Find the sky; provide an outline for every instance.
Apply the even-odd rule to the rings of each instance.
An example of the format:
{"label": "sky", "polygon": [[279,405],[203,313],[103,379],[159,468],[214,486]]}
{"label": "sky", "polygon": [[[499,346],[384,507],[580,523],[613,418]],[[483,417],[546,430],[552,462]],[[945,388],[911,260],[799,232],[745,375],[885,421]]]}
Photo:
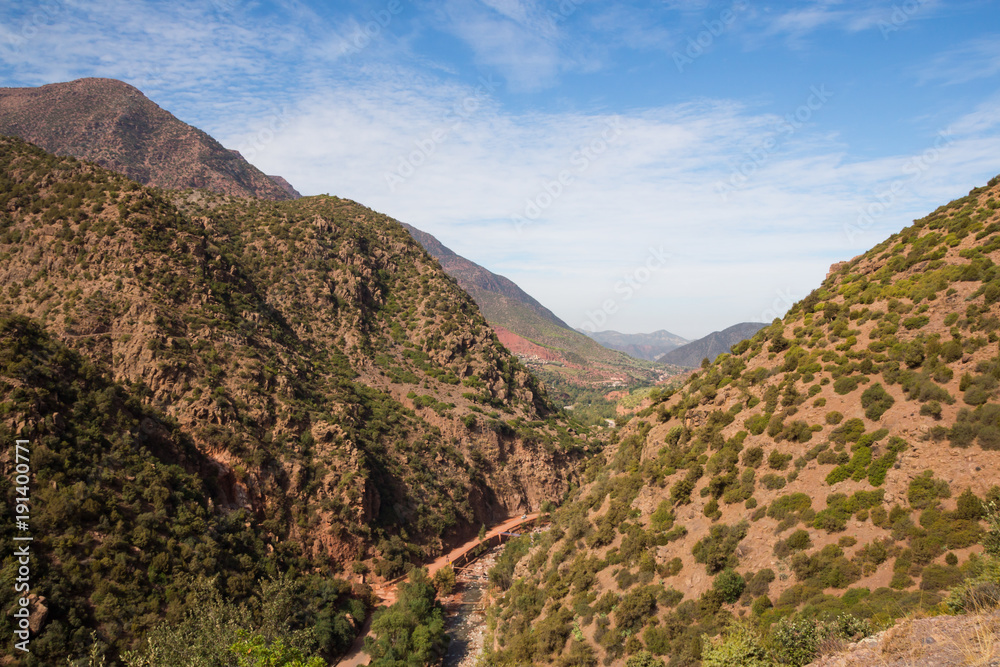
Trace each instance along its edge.
{"label": "sky", "polygon": [[636,333],[664,329],[691,340],[742,321],[769,322],[819,285],[832,263],[854,257],[921,217],[1000,173],[1000,4],[992,0],[870,0],[601,2],[596,0],[374,0],[370,1],[134,0],[0,3],[0,86],[33,86],[94,76],[126,80],[177,117],[206,131],[268,174],[281,174],[302,193],[344,196],[431,233],[452,250],[512,280],[575,328]]}

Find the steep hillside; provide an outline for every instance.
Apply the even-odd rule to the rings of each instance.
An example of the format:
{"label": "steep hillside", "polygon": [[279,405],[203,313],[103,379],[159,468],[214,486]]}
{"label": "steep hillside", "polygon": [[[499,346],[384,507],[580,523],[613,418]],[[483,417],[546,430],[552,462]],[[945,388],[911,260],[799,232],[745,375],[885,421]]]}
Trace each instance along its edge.
{"label": "steep hillside", "polygon": [[689,368],[695,368],[701,365],[702,361],[706,358],[713,362],[720,354],[729,353],[733,346],[752,337],[755,333],[768,325],[752,322],[747,322],[734,325],[718,332],[714,332],[700,339],[693,341],[667,352],[655,359],[661,363],[672,364]]}
{"label": "steep hillside", "polygon": [[634,357],[651,361],[655,361],[664,354],[688,343],[689,341],[665,330],[661,330],[648,334],[625,334],[610,330],[590,333],[582,330],[581,332],[606,347],[624,352]]}
{"label": "steep hillside", "polygon": [[[42,332],[77,350],[94,368],[85,377],[103,374],[123,387],[122,402],[140,398],[144,410],[155,410],[188,455],[163,446],[153,453],[186,477],[172,488],[206,511],[204,522],[238,520],[258,546],[228,545],[253,561],[258,548],[299,560],[295,572],[369,572],[390,578],[499,518],[524,512],[563,495],[570,485],[581,442],[561,421],[532,376],[502,347],[472,301],[395,221],[348,201],[326,196],[283,202],[235,199],[201,191],[159,192],[89,164],[50,155],[16,139],[0,137],[0,312],[32,318]],[[113,421],[68,422],[73,408],[23,400],[30,385],[23,374],[82,373],[76,370],[35,371],[27,358],[3,379],[8,398],[0,417],[8,433],[38,433],[59,440],[82,428],[87,438],[65,451],[53,440],[38,465],[69,466],[65,459],[100,440],[129,448],[131,429],[119,435]],[[133,503],[129,460],[120,461],[125,481],[101,491],[103,499],[86,511],[110,522],[117,534],[154,529],[142,521],[161,523],[142,502],[129,511],[99,512],[121,502]],[[163,614],[156,606],[142,607],[143,622],[127,624],[136,608],[119,604],[100,613],[99,637],[121,648]],[[34,525],[51,581],[73,581],[78,562],[56,555],[61,530],[52,513]],[[84,503],[102,481],[92,470],[76,469],[51,483],[73,488],[72,503]],[[135,579],[138,600],[162,580],[134,578],[131,564],[112,570],[107,585],[120,588]],[[91,622],[62,607],[55,617],[86,646]],[[247,581],[223,591],[244,598],[260,570],[247,564]],[[102,540],[107,528],[75,527],[83,544]],[[110,593],[83,585],[78,592],[92,608]]]}
{"label": "steep hillside", "polygon": [[138,89],[115,79],[87,78],[64,83],[49,84],[35,88],[0,88],[0,134],[19,137],[55,154],[72,156],[94,162],[142,183],[171,189],[200,188],[235,196],[282,200],[294,198],[294,189],[286,182],[278,183],[251,165],[236,151],[228,150],[207,134],[179,120],[144,96]]}
{"label": "steep hillside", "polygon": [[403,223],[411,234],[441,265],[476,302],[489,322],[503,337],[503,342],[547,381],[582,386],[605,383],[655,382],[664,371],[655,366],[606,348],[569,326],[514,283],[457,254],[439,242],[434,236]]}
{"label": "steep hillside", "polygon": [[[870,633],[872,625],[939,604],[945,590],[978,571],[985,501],[1000,501],[1000,210],[1000,176],[895,235],[858,258],[837,266],[825,282],[784,317],[699,372],[680,390],[659,396],[621,430],[618,444],[588,466],[585,485],[556,514],[553,530],[509,550],[491,577],[503,590],[491,622],[495,665],[556,664],[642,664],[697,665],[704,652],[712,652],[714,664],[729,664],[720,656],[756,632],[770,632],[786,664],[802,664],[818,644],[793,657],[817,626],[809,619],[827,619],[832,638]],[[703,637],[717,634],[735,616],[745,617],[726,646],[706,644]],[[795,612],[803,622],[778,621]]]}

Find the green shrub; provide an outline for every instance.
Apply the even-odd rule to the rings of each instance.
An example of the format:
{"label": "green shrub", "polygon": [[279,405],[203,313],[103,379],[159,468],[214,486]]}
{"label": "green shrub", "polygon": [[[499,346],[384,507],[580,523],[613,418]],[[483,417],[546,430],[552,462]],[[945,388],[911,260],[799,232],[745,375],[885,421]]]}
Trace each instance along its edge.
{"label": "green shrub", "polygon": [[843,419],[843,414],[838,411],[831,411],[826,414],[825,419],[826,423],[830,425],[836,425],[840,423]]}
{"label": "green shrub", "polygon": [[785,470],[793,457],[793,454],[786,454],[782,453],[777,450],[772,450],[768,458],[768,466],[774,470]]}
{"label": "green shrub", "polygon": [[820,642],[829,635],[824,626],[813,620],[806,619],[792,620],[783,617],[778,623],[771,627],[770,642],[771,653],[780,664],[801,667],[811,662],[817,653]]}
{"label": "green shrub", "polygon": [[938,591],[956,586],[962,582],[963,576],[960,570],[956,567],[948,565],[941,566],[932,562],[923,569],[921,582],[919,589],[925,591]]}
{"label": "green shrub", "polygon": [[764,457],[763,448],[760,446],[755,446],[747,449],[743,454],[743,465],[752,468],[757,468],[763,461]]}
{"label": "green shrub", "polygon": [[771,415],[766,413],[762,413],[749,417],[744,421],[744,425],[749,432],[754,435],[758,435],[762,434],[768,425]]}
{"label": "green shrub", "polygon": [[942,414],[942,406],[940,402],[936,401],[929,401],[921,406],[920,411],[920,415],[925,416],[930,416],[936,419],[940,419]]}
{"label": "green shrub", "polygon": [[915,509],[924,509],[938,505],[939,499],[951,497],[950,490],[947,482],[943,480],[935,480],[932,470],[927,470],[910,482],[908,490],[908,503]]}
{"label": "green shrub", "polygon": [[833,430],[830,435],[830,440],[839,444],[845,444],[849,442],[856,442],[865,431],[864,422],[858,418],[852,418]]}
{"label": "green shrub", "polygon": [[709,535],[696,542],[692,550],[696,562],[704,564],[709,574],[715,574],[728,567],[735,567],[737,563],[734,554],[739,543],[746,535],[749,526],[745,521],[735,525],[716,524],[711,527]]}
{"label": "green shrub", "polygon": [[799,492],[792,494],[784,495],[774,500],[767,509],[767,516],[780,520],[791,514],[795,514],[803,512],[811,508],[811,497],[804,493]]}
{"label": "green shrub", "polygon": [[[625,667],[663,667],[663,661],[644,649],[634,655],[630,656],[626,662]],[[579,664],[578,662],[572,662],[573,666]],[[596,667],[596,658],[593,663]],[[559,664],[568,664],[564,662]]]}
{"label": "green shrub", "polygon": [[703,667],[772,667],[774,664],[770,657],[761,637],[749,626],[742,623],[734,622],[718,637],[703,637],[702,642],[701,663]]}
{"label": "green shrub", "polygon": [[845,395],[857,389],[862,376],[843,376],[835,380],[834,385],[834,391],[838,394]]}
{"label": "green shrub", "polygon": [[981,611],[993,609],[1000,607],[1000,558],[986,556],[970,564],[968,577],[958,585],[951,589],[944,603],[952,613],[960,613],[968,611]]}
{"label": "green shrub", "polygon": [[876,383],[863,392],[861,398],[861,402],[867,418],[873,421],[878,421],[885,412],[892,407],[895,401],[880,383]]}
{"label": "green shrub", "polygon": [[783,488],[786,484],[785,478],[781,476],[769,473],[761,478],[761,484],[766,488],[770,490],[777,490]]}
{"label": "green shrub", "polygon": [[726,603],[732,603],[737,601],[741,596],[746,586],[746,582],[741,575],[731,568],[726,568],[715,577],[713,584],[713,589],[717,591]]}

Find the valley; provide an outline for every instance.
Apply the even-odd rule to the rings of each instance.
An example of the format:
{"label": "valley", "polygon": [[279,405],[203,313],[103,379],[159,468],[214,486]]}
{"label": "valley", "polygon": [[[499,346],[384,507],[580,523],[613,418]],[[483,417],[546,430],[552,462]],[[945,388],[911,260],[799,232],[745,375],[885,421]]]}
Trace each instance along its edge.
{"label": "valley", "polygon": [[[435,665],[445,659],[455,571],[497,541],[474,595],[483,612],[460,641],[476,637],[477,666],[694,667],[836,664],[841,650],[903,656],[903,632],[920,616],[962,615],[966,642],[994,633],[1000,549],[1000,176],[946,204],[850,260],[835,262],[820,285],[772,323],[744,322],[690,342],[663,329],[646,334],[576,331],[512,281],[456,254],[431,235],[349,199],[328,195],[302,196],[286,179],[270,176],[118,80],[86,79],[31,89],[0,88],[0,173],[0,434],[32,443],[32,593],[22,603],[13,585],[0,588],[0,605],[30,608],[31,655],[3,652],[0,665],[39,665]],[[0,478],[4,498],[17,498],[14,475]],[[11,545],[22,529],[5,521],[0,532]],[[20,621],[7,613],[0,625],[12,637]],[[7,555],[2,569],[11,580],[18,564]],[[7,473],[16,463],[7,449],[0,458]]]}

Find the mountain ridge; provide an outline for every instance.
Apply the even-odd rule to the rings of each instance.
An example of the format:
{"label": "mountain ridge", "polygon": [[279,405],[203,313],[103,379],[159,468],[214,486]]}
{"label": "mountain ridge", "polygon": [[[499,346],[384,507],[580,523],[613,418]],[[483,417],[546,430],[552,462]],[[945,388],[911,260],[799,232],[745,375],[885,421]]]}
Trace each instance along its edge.
{"label": "mountain ridge", "polygon": [[649,361],[656,361],[664,354],[690,342],[686,339],[663,329],[649,333],[631,334],[625,334],[612,330],[592,332],[582,329],[576,330],[595,340],[604,346],[624,352],[631,356]]}
{"label": "mountain ridge", "polygon": [[222,194],[278,200],[295,198],[295,191],[283,178],[281,184],[248,163],[239,153],[225,148],[206,133],[181,121],[154,103],[135,87],[115,79],[85,78],[63,83],[48,84],[35,88],[0,88],[0,134],[20,137],[52,153],[90,160],[145,184],[172,189],[205,188]]}
{"label": "mountain ridge", "polygon": [[606,347],[571,327],[513,282],[455,253],[430,234],[403,222],[404,226],[476,302],[489,322],[501,331],[504,344],[520,351],[520,358],[551,384],[582,386],[608,384],[651,383],[657,381],[664,371],[655,365]]}
{"label": "mountain ridge", "polygon": [[728,353],[733,346],[746,339],[750,338],[758,331],[768,325],[754,322],[746,322],[733,325],[721,331],[713,332],[701,338],[678,347],[659,356],[656,360],[662,363],[675,364],[682,367],[695,368],[701,365],[703,359],[708,358],[710,362],[715,360],[720,354]]}

